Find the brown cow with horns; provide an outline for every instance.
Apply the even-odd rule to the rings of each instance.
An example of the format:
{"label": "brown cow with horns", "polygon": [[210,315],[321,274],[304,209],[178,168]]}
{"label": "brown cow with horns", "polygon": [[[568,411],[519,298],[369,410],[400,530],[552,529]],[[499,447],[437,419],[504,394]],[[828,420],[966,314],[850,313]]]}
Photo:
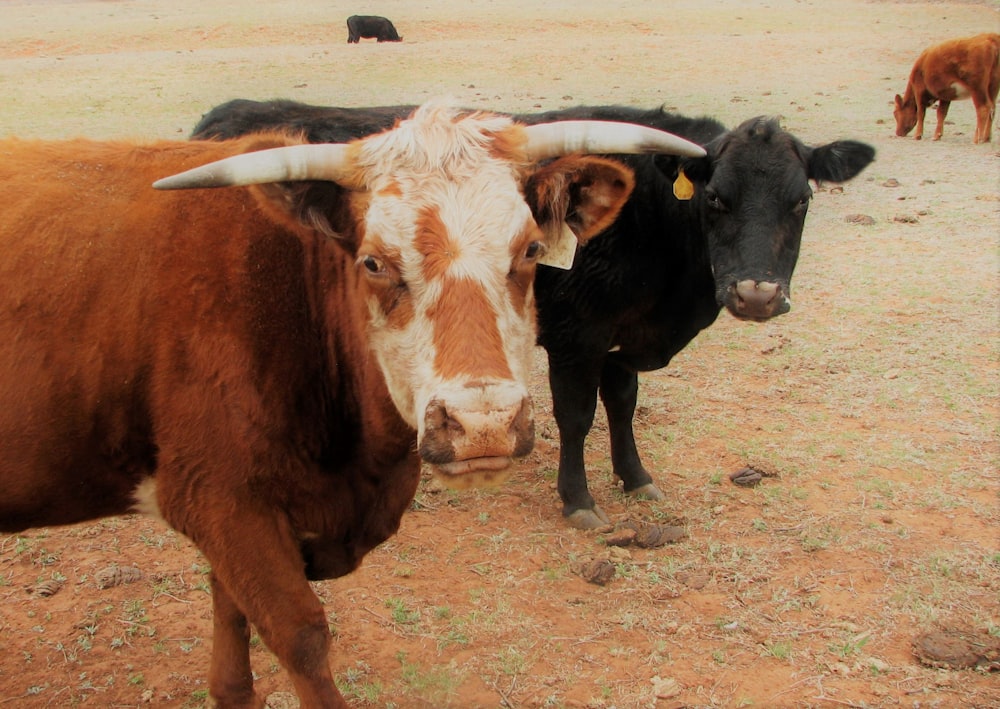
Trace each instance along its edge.
{"label": "brown cow with horns", "polygon": [[[220,707],[260,707],[249,664],[249,621],[286,668],[305,707],[344,707],[327,662],[330,637],[324,611],[307,581],[350,573],[368,551],[394,533],[419,481],[420,457],[453,481],[489,479],[533,447],[533,416],[526,385],[535,337],[532,281],[549,233],[562,233],[564,221],[584,240],[610,224],[632,188],[631,173],[615,161],[570,153],[660,151],[699,155],[701,148],[668,134],[632,125],[585,122],[524,127],[503,116],[461,113],[435,101],[389,131],[345,145],[297,145],[287,137],[264,133],[226,142],[130,144],[0,140],[0,532],[65,524],[136,511],[156,514],[195,542],[210,562],[215,622],[209,693]],[[156,192],[153,179],[184,171],[155,185],[164,189],[251,185],[241,189]]]}

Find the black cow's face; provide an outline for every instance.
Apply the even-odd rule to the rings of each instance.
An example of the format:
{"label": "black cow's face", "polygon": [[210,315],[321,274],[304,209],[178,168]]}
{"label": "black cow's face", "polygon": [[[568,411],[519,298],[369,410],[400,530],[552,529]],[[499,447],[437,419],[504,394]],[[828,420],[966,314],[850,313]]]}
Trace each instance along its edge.
{"label": "black cow's face", "polygon": [[797,260],[804,223],[812,193],[810,180],[844,181],[852,177],[871,161],[874,152],[869,146],[845,141],[816,149],[808,147],[780,128],[776,120],[757,118],[720,137],[707,146],[709,157],[685,164],[685,170],[697,186],[695,198],[708,244],[718,303],[739,319],[763,320],[788,312],[791,306],[790,282]]}

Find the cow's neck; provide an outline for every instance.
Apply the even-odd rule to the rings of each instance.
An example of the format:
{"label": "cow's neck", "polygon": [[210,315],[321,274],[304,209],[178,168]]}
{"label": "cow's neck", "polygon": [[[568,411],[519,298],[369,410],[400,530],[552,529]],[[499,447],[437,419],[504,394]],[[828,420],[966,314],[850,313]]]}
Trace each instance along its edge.
{"label": "cow's neck", "polygon": [[420,474],[415,431],[406,424],[392,402],[381,371],[367,343],[365,306],[359,299],[353,258],[332,244],[321,241],[306,248],[305,268],[315,274],[316,289],[310,294],[310,306],[323,353],[325,373],[310,394],[322,397],[321,446],[311,454],[318,473],[311,486],[292,493],[301,497],[289,505],[290,521],[300,538],[307,575],[314,580],[341,576],[353,570],[368,551],[396,532],[401,516],[414,497]]}
{"label": "cow's neck", "polygon": [[351,429],[352,447],[369,455],[374,451],[384,451],[388,458],[382,462],[387,464],[407,456],[405,452],[414,449],[416,434],[404,421],[392,401],[383,375],[370,348],[366,334],[367,310],[358,293],[357,274],[353,256],[327,241],[325,237],[317,236],[318,242],[306,259],[306,269],[317,268],[318,278],[307,279],[319,284],[318,289],[311,297],[327,370],[325,395],[336,405],[332,409],[344,411],[343,421],[330,423],[335,428],[347,427]]}

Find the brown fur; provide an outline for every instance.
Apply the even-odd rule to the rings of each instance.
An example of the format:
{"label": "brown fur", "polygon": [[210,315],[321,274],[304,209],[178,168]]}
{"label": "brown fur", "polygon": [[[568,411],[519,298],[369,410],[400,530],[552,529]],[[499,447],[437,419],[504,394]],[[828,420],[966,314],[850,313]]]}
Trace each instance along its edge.
{"label": "brown fur", "polygon": [[[588,197],[592,207],[586,211],[573,210],[567,222],[584,241],[604,230],[614,222],[620,211],[612,205],[623,204],[622,195],[629,195],[634,187],[634,176],[620,174],[620,164],[610,160],[588,157],[570,156],[551,163],[535,172],[529,183],[538,185],[538,190],[528,196],[541,215],[566,213],[569,197],[578,191]],[[593,205],[606,205],[608,209],[596,209]]]}
{"label": "brown fur", "polygon": [[935,141],[942,137],[944,123],[951,101],[966,97],[957,92],[956,87],[966,92],[972,99],[976,112],[976,128],[973,143],[990,142],[1000,82],[1000,34],[985,33],[971,37],[947,41],[924,50],[915,62],[903,96],[897,94],[894,99],[894,112],[897,136],[905,136],[916,126],[915,139],[922,139],[925,110],[937,101],[937,124],[933,137]]}
{"label": "brown fur", "polygon": [[[304,699],[331,681],[325,660],[329,641],[324,614],[302,571],[316,577],[338,576],[353,570],[365,553],[393,533],[417,486],[419,467],[410,430],[395,411],[365,345],[349,236],[337,243],[305,227],[293,233],[256,209],[259,188],[160,194],[149,187],[155,179],[223,156],[273,144],[251,137],[231,143],[130,145],[125,144],[0,142],[0,190],[9,197],[0,217],[4,257],[0,262],[4,294],[0,296],[0,447],[4,452],[0,485],[0,526],[4,531],[70,523],[131,510],[134,485],[155,472],[160,510],[170,525],[189,536],[211,561],[216,612],[237,603],[291,673]],[[225,610],[217,616],[212,677],[227,687],[246,655],[245,622],[227,623]],[[238,648],[231,660],[218,648]],[[329,475],[331,465],[351,475]],[[299,543],[307,531],[316,538]]]}
{"label": "brown fur", "polygon": [[[436,349],[436,369],[442,375],[449,378],[474,375],[504,379],[512,378],[507,359],[496,356],[502,349],[502,338],[497,327],[496,314],[490,303],[485,301],[481,290],[468,279],[446,277],[444,287],[462,296],[449,302],[430,315],[435,327],[434,338]],[[461,304],[461,309],[454,307]]]}

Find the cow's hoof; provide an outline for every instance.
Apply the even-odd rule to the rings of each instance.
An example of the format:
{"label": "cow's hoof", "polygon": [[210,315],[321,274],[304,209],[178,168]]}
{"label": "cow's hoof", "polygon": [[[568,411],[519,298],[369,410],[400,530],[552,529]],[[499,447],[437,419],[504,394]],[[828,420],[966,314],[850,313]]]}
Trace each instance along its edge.
{"label": "cow's hoof", "polygon": [[610,524],[610,519],[596,504],[593,509],[578,509],[566,517],[568,524],[572,527],[583,530],[592,530],[604,527]]}
{"label": "cow's hoof", "polygon": [[632,490],[626,491],[627,495],[634,498],[657,501],[665,500],[666,498],[663,492],[653,483],[649,483]]}

